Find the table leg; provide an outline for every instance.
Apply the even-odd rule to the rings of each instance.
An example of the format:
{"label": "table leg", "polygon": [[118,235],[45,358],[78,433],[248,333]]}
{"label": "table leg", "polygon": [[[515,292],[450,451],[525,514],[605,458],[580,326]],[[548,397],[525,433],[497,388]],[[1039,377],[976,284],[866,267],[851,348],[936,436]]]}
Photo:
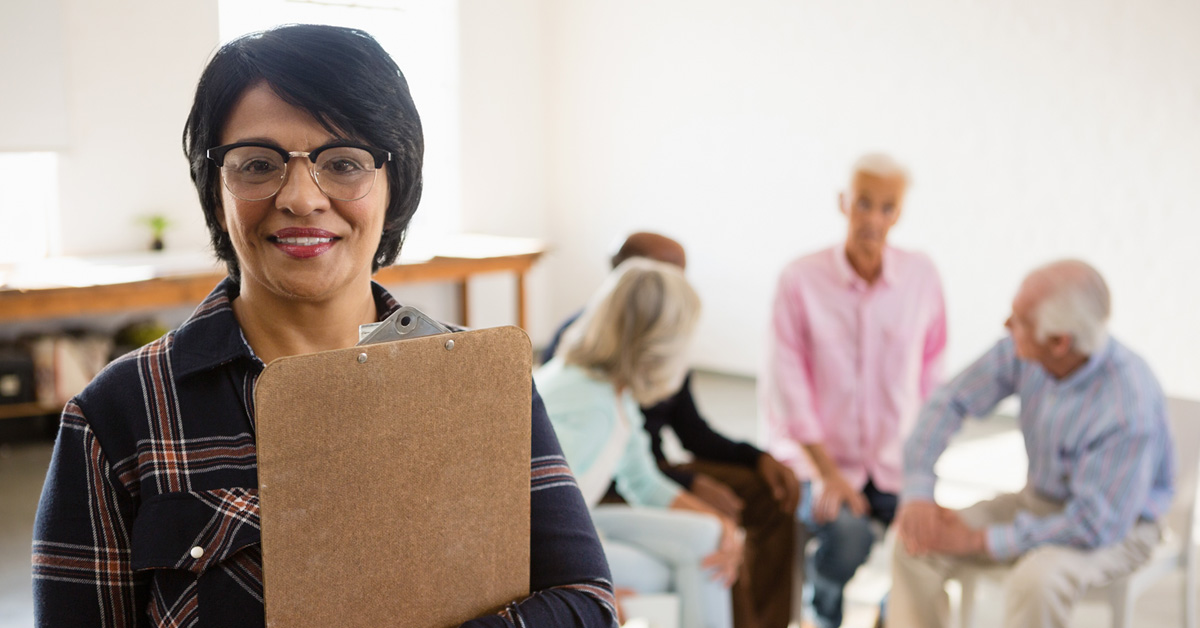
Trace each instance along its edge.
{"label": "table leg", "polygon": [[526,311],[526,296],[525,273],[519,272],[516,277],[517,293],[517,316],[518,326],[522,329],[527,330]]}
{"label": "table leg", "polygon": [[459,291],[459,324],[465,327],[469,326],[469,289],[468,280],[465,278],[458,283]]}

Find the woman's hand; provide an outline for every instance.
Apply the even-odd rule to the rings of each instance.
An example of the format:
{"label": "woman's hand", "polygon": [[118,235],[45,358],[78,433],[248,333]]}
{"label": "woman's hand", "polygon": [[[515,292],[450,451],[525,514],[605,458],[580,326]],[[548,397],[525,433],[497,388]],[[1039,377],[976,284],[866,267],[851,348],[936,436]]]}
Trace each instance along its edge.
{"label": "woman's hand", "polygon": [[696,512],[716,517],[721,526],[721,535],[716,550],[701,560],[701,566],[713,572],[713,578],[720,581],[726,586],[730,586],[737,578],[743,559],[744,536],[737,523],[688,491],[681,491],[670,505],[671,508]]}
{"label": "woman's hand", "polygon": [[704,568],[710,569],[714,579],[720,581],[724,586],[729,587],[737,580],[744,556],[744,536],[742,532],[732,520],[727,517],[721,516],[722,533],[718,547],[714,552],[704,558],[701,564]]}
{"label": "woman's hand", "polygon": [[694,476],[691,491],[697,497],[704,501],[724,515],[736,521],[740,520],[742,510],[744,506],[743,502],[729,486],[707,475],[697,472]]}

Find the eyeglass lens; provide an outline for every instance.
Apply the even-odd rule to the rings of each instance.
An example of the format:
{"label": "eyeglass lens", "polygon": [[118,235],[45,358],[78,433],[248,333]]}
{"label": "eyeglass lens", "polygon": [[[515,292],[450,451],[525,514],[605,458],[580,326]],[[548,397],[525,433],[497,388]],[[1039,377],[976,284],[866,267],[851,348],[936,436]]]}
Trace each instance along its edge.
{"label": "eyeglass lens", "polygon": [[[245,146],[231,149],[225,156],[222,169],[226,186],[234,196],[247,201],[261,200],[271,197],[281,189],[286,176],[287,162],[276,152],[268,148],[253,146]],[[377,170],[373,156],[367,151],[352,147],[331,147],[320,152],[310,170],[319,188],[332,199],[348,201],[360,199],[368,194],[373,184]]]}

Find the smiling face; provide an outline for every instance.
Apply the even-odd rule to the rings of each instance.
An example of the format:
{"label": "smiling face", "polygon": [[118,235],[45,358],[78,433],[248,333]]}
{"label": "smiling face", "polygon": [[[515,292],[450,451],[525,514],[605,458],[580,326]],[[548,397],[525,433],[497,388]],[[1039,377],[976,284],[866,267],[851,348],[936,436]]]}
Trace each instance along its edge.
{"label": "smiling face", "polygon": [[[218,211],[219,224],[229,235],[240,266],[243,297],[264,290],[278,298],[313,301],[333,299],[369,285],[372,259],[380,243],[389,191],[387,177],[379,172],[369,193],[356,201],[332,200],[322,192],[310,174],[308,161],[303,157],[291,157],[283,186],[274,197],[256,201],[241,200],[221,186],[222,207]],[[283,101],[264,82],[247,89],[232,110],[220,137],[220,144],[251,141],[276,145],[287,151],[308,152],[337,140],[355,139],[335,136],[306,112]]]}
{"label": "smiling face", "polygon": [[885,246],[888,233],[900,217],[906,185],[904,178],[899,176],[885,177],[860,172],[854,176],[849,194],[840,195],[841,210],[848,218],[848,246],[877,256]]}

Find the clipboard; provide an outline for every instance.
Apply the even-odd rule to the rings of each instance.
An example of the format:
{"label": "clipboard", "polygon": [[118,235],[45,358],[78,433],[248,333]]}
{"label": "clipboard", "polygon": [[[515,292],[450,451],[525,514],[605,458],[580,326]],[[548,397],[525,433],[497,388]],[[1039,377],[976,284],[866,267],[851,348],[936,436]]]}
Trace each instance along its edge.
{"label": "clipboard", "polygon": [[278,359],[263,369],[255,390],[263,572],[266,625],[273,628],[380,627],[445,628],[501,610],[507,604],[529,596],[531,347],[527,334],[515,327],[499,327],[396,341]]}

